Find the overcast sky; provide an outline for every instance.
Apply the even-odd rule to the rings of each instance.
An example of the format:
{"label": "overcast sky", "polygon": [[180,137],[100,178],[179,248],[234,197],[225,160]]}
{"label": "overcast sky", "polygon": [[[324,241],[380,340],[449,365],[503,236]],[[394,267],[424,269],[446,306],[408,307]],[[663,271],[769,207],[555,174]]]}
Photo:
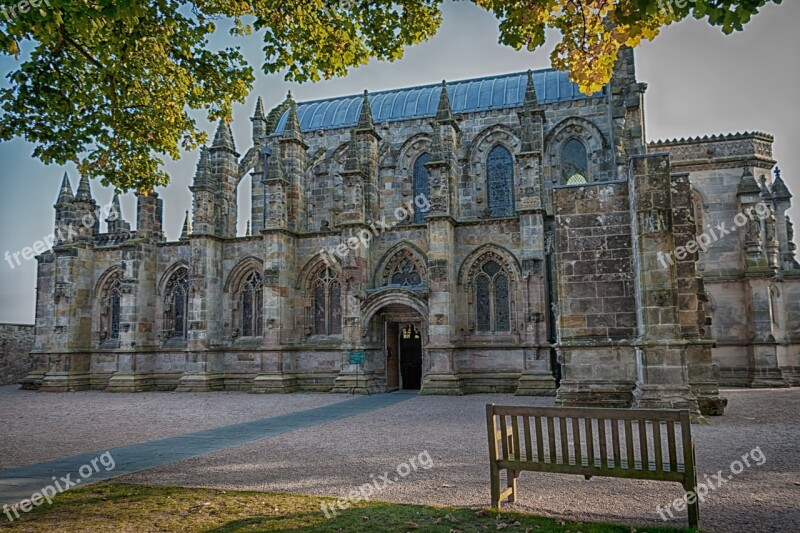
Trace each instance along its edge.
{"label": "overcast sky", "polygon": [[[741,33],[726,37],[703,21],[684,21],[665,30],[654,42],[641,45],[636,52],[638,80],[648,82],[645,111],[648,140],[748,131],[763,131],[775,135],[774,155],[793,194],[800,194],[800,115],[797,98],[800,76],[798,57],[800,50],[800,2],[790,0],[779,6],[769,5]],[[235,106],[233,128],[238,150],[243,154],[249,146],[251,116],[257,95],[263,96],[267,110],[281,102],[290,88],[298,101],[415,85],[549,67],[549,53],[554,43],[536,53],[518,52],[498,45],[497,20],[468,1],[444,5],[444,25],[433,40],[408,50],[404,59],[394,63],[374,63],[353,71],[348,77],[309,85],[288,84],[278,76],[264,76],[259,69],[261,43],[257,37],[239,41],[248,60],[257,68],[256,88],[244,106]],[[18,251],[52,232],[54,220],[54,205],[64,170],[70,174],[74,191],[79,179],[74,167],[45,166],[31,157],[33,146],[19,140],[0,143],[0,254]],[[36,260],[12,268],[0,256],[0,322],[34,323]],[[190,152],[179,161],[166,165],[173,181],[168,188],[158,190],[165,203],[164,223],[169,240],[178,238],[185,211],[191,207],[190,185],[198,155]],[[249,180],[240,186],[240,233],[244,229],[249,213]],[[122,201],[123,217],[135,223],[135,199],[130,193]],[[111,190],[94,183],[94,198],[102,205],[110,200]],[[1,84],[15,63],[12,58],[0,57]],[[214,125],[202,120],[200,124],[213,134]],[[793,219],[800,222],[800,209],[792,208]],[[226,43],[222,35],[214,44]]]}

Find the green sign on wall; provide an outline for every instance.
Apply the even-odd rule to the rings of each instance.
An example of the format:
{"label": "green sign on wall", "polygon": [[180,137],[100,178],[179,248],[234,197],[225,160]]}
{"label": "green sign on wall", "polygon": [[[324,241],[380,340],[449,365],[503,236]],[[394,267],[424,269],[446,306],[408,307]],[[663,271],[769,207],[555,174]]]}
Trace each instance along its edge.
{"label": "green sign on wall", "polygon": [[349,354],[349,364],[364,364],[365,358],[365,352],[361,351],[351,351]]}

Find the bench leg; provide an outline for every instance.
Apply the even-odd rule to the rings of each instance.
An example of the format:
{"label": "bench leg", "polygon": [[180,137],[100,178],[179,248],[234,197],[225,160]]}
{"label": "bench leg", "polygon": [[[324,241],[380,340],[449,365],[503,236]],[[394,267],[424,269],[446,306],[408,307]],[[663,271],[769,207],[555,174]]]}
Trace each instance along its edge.
{"label": "bench leg", "polygon": [[[689,494],[693,492],[696,489],[693,487],[683,487],[687,495],[688,520],[690,528],[698,529],[699,513],[699,502],[697,501],[696,494],[694,498],[689,498]],[[688,503],[692,500],[694,500],[694,503]]]}
{"label": "bench leg", "polygon": [[491,461],[490,470],[491,496],[491,506],[497,510],[501,510],[500,491],[500,469],[496,465],[494,461]]}
{"label": "bench leg", "polygon": [[507,486],[512,490],[508,498],[509,503],[513,503],[516,501],[517,489],[517,480],[520,472],[515,470],[507,470]]}

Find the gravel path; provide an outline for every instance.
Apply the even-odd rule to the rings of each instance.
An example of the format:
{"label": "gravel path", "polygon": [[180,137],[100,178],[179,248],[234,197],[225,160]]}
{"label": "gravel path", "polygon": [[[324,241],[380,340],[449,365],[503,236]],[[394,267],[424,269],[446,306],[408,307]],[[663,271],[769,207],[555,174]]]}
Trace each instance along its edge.
{"label": "gravel path", "polygon": [[[373,495],[373,499],[400,502],[484,507],[489,504],[484,405],[489,402],[501,404],[552,405],[552,398],[522,398],[505,395],[476,395],[461,397],[422,396],[366,414],[289,433],[119,478],[125,482],[280,491],[345,497],[348,492],[388,471],[390,479],[396,476],[396,468],[414,456],[418,465],[424,462],[426,450],[434,462],[431,469],[420,468]],[[800,522],[800,389],[782,390],[725,390],[730,401],[727,416],[709,418],[710,425],[694,427],[700,481],[704,474],[727,473],[732,462],[759,446],[767,460],[762,466],[750,466],[709,495],[701,507],[701,527],[708,531],[799,531]],[[664,524],[655,509],[683,496],[678,484],[597,478],[587,481],[578,476],[525,473],[519,479],[519,502],[506,508],[574,520],[595,520],[636,524]],[[346,397],[322,395],[259,396],[217,393],[202,395],[155,393],[146,422],[136,418],[141,428],[164,423],[164,419],[183,419],[169,412],[179,407],[186,420],[209,417],[216,421],[248,409],[249,402],[273,400],[289,412],[307,407],[310,401],[340,401]],[[94,429],[95,449],[128,429],[115,425],[115,409],[97,411],[76,405],[78,413],[94,412],[97,416]],[[3,440],[2,450],[10,449],[30,440],[41,444],[41,431],[17,430],[16,435],[37,435]],[[139,398],[147,395],[99,395],[118,405],[150,401]],[[76,403],[92,401],[93,395],[38,395],[33,400],[73,396]],[[686,526],[686,511],[676,512],[671,525]],[[75,417],[69,410],[56,420],[67,427]],[[28,459],[28,449],[17,452],[26,464],[40,459]],[[212,400],[214,409],[228,411],[225,416],[208,411]],[[52,426],[38,426],[48,434]]]}
{"label": "gravel path", "polygon": [[77,454],[131,444],[280,415],[336,403],[348,399],[346,394],[298,393],[287,395],[257,395],[240,392],[186,393],[154,392],[130,394],[115,394],[99,391],[88,391],[72,393],[41,393],[21,390],[15,385],[0,387],[0,470],[47,461]]}

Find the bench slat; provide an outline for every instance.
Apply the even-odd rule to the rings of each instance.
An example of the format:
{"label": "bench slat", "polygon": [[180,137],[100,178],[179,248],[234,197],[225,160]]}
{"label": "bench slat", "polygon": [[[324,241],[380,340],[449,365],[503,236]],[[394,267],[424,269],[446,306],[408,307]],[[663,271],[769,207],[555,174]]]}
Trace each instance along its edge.
{"label": "bench slat", "polygon": [[634,463],[635,458],[634,455],[633,439],[632,424],[631,420],[625,420],[624,423],[625,430],[626,448],[627,462],[628,468],[631,468]]}
{"label": "bench slat", "polygon": [[569,459],[568,442],[567,425],[565,417],[559,417],[560,437],[560,442],[562,461],[565,465],[570,463]]}
{"label": "bench slat", "polygon": [[508,440],[506,436],[507,432],[506,415],[500,415],[499,417],[501,432],[501,442],[502,458],[505,460],[509,460]]}
{"label": "bench slat", "polygon": [[500,469],[508,469],[512,470],[586,475],[590,476],[653,480],[662,481],[671,481],[682,483],[685,475],[683,471],[673,472],[669,471],[661,472],[641,468],[631,469],[603,468],[599,466],[571,465],[544,462],[540,463],[529,463],[524,461],[498,460],[497,464]]}
{"label": "bench slat", "polygon": [[530,421],[530,417],[523,417],[523,425],[525,442],[526,452],[526,457],[528,461],[533,461],[533,454],[531,432]]}
{"label": "bench slat", "polygon": [[554,424],[553,417],[548,416],[546,420],[547,426],[549,449],[550,462],[555,464],[556,460],[556,448],[555,443]]}
{"label": "bench slat", "polygon": [[537,444],[537,461],[540,462],[544,461],[543,440],[543,433],[542,428],[541,417],[536,416],[534,419],[535,423],[536,438]]}
{"label": "bench slat", "polygon": [[661,423],[657,419],[652,421],[654,443],[655,451],[654,449],[655,457],[655,466],[656,470],[660,471],[664,470],[663,465],[662,445],[661,438]]}
{"label": "bench slat", "polygon": [[592,418],[584,418],[585,431],[586,435],[588,465],[593,465],[595,457],[594,448],[594,443],[592,423]]}
{"label": "bench slat", "polygon": [[637,424],[639,432],[640,452],[640,458],[642,465],[643,470],[646,466],[648,470],[650,461],[648,450],[648,442],[647,427],[646,420],[639,420]]}
{"label": "bench slat", "polygon": [[573,416],[572,421],[573,443],[573,451],[575,459],[575,465],[582,465],[581,440],[581,435],[580,430],[579,419]]}
{"label": "bench slat", "polygon": [[601,464],[604,468],[608,467],[608,456],[607,449],[606,430],[605,419],[600,418],[602,419],[598,419],[598,433],[600,449],[601,460]]}
{"label": "bench slat", "polygon": [[518,417],[513,415],[511,419],[512,425],[512,433],[511,437],[512,441],[512,446],[514,457],[517,461],[521,459],[520,451],[519,434]]}
{"label": "bench slat", "polygon": [[620,467],[621,461],[620,443],[619,434],[619,421],[615,420],[611,420],[612,439],[613,455],[614,466],[618,468]]}
{"label": "bench slat", "polygon": [[674,471],[676,467],[677,463],[676,443],[675,430],[675,422],[667,422],[667,433],[668,447],[670,470]]}

